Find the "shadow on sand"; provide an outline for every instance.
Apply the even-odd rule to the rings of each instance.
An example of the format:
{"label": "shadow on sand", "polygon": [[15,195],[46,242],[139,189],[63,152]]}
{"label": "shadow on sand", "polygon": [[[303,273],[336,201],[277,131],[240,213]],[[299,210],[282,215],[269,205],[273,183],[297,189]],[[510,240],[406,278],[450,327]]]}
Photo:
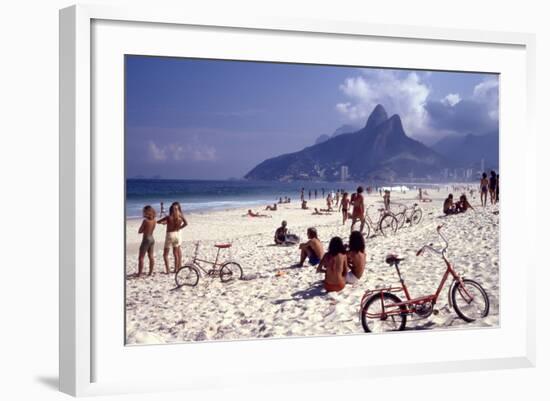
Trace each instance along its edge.
{"label": "shadow on sand", "polygon": [[292,298],[284,299],[280,299],[273,301],[273,304],[278,305],[286,302],[293,301],[297,301],[311,299],[315,297],[327,295],[323,287],[323,281],[317,281],[311,285],[308,289],[297,291],[292,294]]}

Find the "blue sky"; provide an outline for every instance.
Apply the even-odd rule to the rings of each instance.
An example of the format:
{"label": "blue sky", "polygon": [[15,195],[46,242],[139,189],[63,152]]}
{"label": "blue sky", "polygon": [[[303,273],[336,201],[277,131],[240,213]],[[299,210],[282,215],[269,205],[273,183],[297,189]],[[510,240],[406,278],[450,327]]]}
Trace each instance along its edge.
{"label": "blue sky", "polygon": [[376,104],[381,103],[390,114],[400,114],[407,134],[429,145],[447,135],[482,134],[498,130],[498,76],[490,74],[418,71],[348,67],[133,56],[126,56],[126,146],[127,176],[199,179],[240,178],[257,164],[267,158],[299,150],[314,143],[320,135],[332,133],[344,124],[362,127]]}

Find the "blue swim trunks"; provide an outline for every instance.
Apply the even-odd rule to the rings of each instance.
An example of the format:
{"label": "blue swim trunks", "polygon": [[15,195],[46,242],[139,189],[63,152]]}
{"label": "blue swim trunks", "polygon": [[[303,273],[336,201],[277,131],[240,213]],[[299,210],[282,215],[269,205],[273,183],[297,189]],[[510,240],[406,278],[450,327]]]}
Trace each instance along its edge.
{"label": "blue swim trunks", "polygon": [[311,266],[315,266],[319,264],[321,260],[316,257],[309,257],[308,261]]}

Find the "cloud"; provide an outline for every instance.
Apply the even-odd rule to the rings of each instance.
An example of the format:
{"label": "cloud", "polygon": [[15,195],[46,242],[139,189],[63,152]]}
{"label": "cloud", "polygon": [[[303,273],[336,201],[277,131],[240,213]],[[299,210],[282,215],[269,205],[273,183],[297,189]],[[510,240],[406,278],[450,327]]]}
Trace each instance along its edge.
{"label": "cloud", "polygon": [[388,70],[361,70],[361,75],[354,77],[347,78],[344,83],[340,85],[341,92],[347,97],[348,101],[338,103],[335,108],[347,121],[364,124],[372,111],[377,104],[382,104],[389,114],[399,114],[401,118],[406,131],[414,136],[422,133],[425,128],[427,116],[424,106],[430,92],[429,86],[422,80],[430,76],[426,74],[418,74],[414,72],[405,73]]}
{"label": "cloud", "polygon": [[149,157],[152,162],[161,162],[200,161],[215,161],[217,158],[217,151],[214,147],[198,144],[190,144],[172,143],[165,145],[158,145],[152,141],[148,141],[148,147]]}
{"label": "cloud", "polygon": [[450,93],[441,100],[441,102],[447,105],[452,107],[459,103],[461,100],[461,98],[459,94],[455,93]]}
{"label": "cloud", "polygon": [[499,104],[498,79],[490,77],[484,80],[473,88],[471,95],[464,99],[457,100],[453,94],[449,94],[439,102],[431,101],[426,104],[426,110],[429,116],[429,122],[431,127],[441,133],[450,134],[465,134],[469,133],[480,134],[484,134],[488,132],[498,130]]}

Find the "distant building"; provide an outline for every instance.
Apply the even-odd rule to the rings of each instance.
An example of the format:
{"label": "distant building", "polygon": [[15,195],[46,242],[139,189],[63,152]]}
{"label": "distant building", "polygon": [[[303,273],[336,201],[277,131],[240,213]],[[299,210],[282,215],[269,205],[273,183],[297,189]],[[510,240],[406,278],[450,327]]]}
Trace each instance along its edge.
{"label": "distant building", "polygon": [[346,181],[349,177],[349,173],[348,166],[344,165],[341,166],[340,177],[341,181]]}

